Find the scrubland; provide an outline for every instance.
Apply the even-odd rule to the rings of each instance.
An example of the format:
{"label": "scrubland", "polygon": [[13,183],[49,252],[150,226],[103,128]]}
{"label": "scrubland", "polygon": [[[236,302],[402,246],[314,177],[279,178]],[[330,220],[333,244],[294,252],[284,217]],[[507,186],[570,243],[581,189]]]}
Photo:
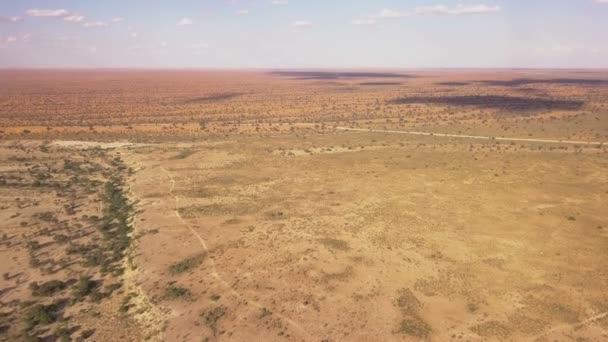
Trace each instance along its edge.
{"label": "scrubland", "polygon": [[0,216],[1,224],[0,335],[1,340],[180,341],[393,341],[601,341],[608,338],[608,114],[608,74],[603,71],[560,70],[356,71],[55,71],[0,71]]}

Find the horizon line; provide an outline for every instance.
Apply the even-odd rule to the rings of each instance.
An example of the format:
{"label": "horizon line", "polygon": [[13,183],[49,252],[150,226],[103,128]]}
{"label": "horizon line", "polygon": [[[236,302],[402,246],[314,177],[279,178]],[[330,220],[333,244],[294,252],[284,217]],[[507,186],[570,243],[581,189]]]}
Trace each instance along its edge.
{"label": "horizon line", "polygon": [[23,67],[0,67],[0,71],[101,71],[264,71],[287,70],[404,70],[427,71],[457,71],[461,70],[500,71],[546,70],[573,71],[608,71],[608,67],[367,67],[363,66],[359,67],[265,67],[51,67],[35,67],[25,66]]}

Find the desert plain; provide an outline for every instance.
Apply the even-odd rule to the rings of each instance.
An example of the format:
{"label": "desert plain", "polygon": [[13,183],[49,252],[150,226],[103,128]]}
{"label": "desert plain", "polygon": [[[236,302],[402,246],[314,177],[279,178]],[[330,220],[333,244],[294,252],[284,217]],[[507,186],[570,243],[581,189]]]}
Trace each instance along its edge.
{"label": "desert plain", "polygon": [[2,70],[0,78],[0,340],[89,341],[603,341],[608,340],[608,72],[604,70],[483,70],[273,70],[226,71],[208,70]]}

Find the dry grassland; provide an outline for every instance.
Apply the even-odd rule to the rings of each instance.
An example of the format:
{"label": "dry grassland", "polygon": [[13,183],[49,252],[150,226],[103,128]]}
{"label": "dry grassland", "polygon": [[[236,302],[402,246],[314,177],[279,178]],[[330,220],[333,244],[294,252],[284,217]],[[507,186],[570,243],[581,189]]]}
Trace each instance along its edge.
{"label": "dry grassland", "polygon": [[[608,339],[608,147],[608,87],[606,72],[558,71],[277,72],[137,72],[133,71],[61,72],[2,71],[0,99],[0,218],[1,222],[0,340],[34,340],[141,341],[600,341]],[[426,132],[430,135],[393,133],[389,131]]]}

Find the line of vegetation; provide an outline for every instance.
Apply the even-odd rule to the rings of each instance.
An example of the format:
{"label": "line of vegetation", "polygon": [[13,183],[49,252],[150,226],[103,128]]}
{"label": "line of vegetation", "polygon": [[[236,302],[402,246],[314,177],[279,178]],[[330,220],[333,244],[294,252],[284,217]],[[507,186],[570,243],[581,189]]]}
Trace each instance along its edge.
{"label": "line of vegetation", "polygon": [[180,262],[174,264],[169,267],[170,273],[174,275],[184,273],[192,270],[200,265],[204,260],[206,256],[206,252],[198,255],[188,258]]}

